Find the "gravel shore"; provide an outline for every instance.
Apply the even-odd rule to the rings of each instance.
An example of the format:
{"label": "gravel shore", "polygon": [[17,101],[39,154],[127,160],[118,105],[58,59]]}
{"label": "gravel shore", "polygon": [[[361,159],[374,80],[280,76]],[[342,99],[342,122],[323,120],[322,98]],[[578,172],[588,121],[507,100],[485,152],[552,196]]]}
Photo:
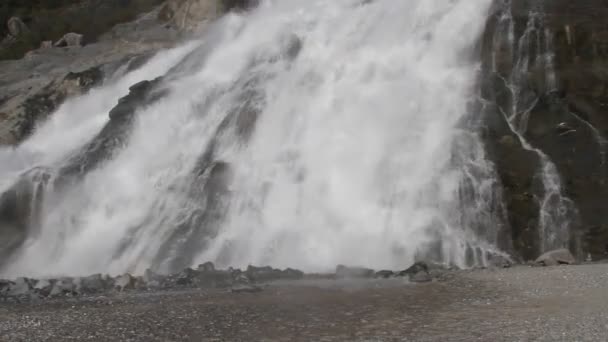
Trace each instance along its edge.
{"label": "gravel shore", "polygon": [[447,273],[444,281],[416,284],[400,279],[379,280],[304,280],[266,285],[262,291],[253,293],[236,293],[224,290],[200,290],[120,293],[106,296],[43,300],[31,303],[0,303],[0,341],[261,341],[606,341],[608,337],[608,264],[591,264],[542,268],[521,266],[505,269],[490,269]]}

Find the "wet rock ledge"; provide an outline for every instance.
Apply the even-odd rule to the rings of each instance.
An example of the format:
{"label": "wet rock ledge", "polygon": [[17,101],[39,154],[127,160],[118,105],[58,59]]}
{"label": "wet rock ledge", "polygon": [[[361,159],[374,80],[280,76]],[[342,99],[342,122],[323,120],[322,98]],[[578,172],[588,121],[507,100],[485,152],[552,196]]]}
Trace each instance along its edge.
{"label": "wet rock ledge", "polygon": [[289,268],[281,270],[267,266],[263,267],[249,266],[244,270],[232,268],[224,269],[216,269],[213,263],[207,262],[195,268],[187,268],[178,273],[167,275],[158,274],[150,270],[146,270],[142,276],[135,276],[128,273],[113,277],[108,275],[96,274],[84,277],[66,277],[50,279],[36,279],[23,277],[12,280],[0,280],[0,302],[24,302],[43,299],[56,299],[69,297],[86,296],[127,292],[167,291],[189,289],[225,289],[235,293],[244,292],[254,292],[263,291],[263,284],[279,281],[289,281],[307,279],[372,279],[401,278],[407,281],[418,283],[440,280],[444,272],[449,269],[442,266],[418,262],[402,271],[376,270],[359,267],[349,267],[342,265],[338,265],[334,273],[318,274],[306,274],[299,270]]}

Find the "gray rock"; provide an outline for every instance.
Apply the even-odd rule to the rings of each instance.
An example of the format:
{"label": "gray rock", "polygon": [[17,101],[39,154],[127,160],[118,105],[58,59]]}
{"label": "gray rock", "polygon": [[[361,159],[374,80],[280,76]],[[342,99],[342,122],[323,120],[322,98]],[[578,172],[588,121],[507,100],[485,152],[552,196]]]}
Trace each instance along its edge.
{"label": "gray rock", "polygon": [[126,274],[114,278],[114,288],[120,291],[128,290],[131,289],[135,289],[136,285],[136,279],[130,274],[126,273]]}
{"label": "gray rock", "polygon": [[296,269],[288,268],[284,270],[283,270],[281,275],[281,279],[291,279],[289,280],[302,279],[304,276],[304,272],[301,271]]}
{"label": "gray rock", "polygon": [[197,271],[206,272],[215,271],[215,267],[213,263],[211,262],[206,262],[204,263],[199,265],[197,269],[199,270]]}
{"label": "gray rock", "polygon": [[10,35],[14,37],[18,37],[20,36],[27,31],[28,31],[28,27],[27,26],[20,18],[16,17],[12,17],[8,20],[7,25],[8,31]]}
{"label": "gray rock", "polygon": [[34,291],[39,295],[43,297],[48,297],[53,289],[53,285],[55,285],[50,280],[42,279],[37,281],[36,282],[34,286]]}
{"label": "gray rock", "polygon": [[184,286],[188,285],[192,285],[196,283],[196,279],[198,275],[197,271],[196,271],[191,268],[186,268],[176,276],[176,284]]}
{"label": "gray rock", "polygon": [[376,272],[374,276],[376,278],[390,278],[395,276],[395,274],[393,271],[389,270],[381,270],[377,272]]}
{"label": "gray rock", "polygon": [[72,278],[61,278],[55,282],[49,296],[53,296],[74,295],[77,295],[76,286],[74,283]]}
{"label": "gray rock", "polygon": [[71,32],[67,33],[53,45],[57,46],[55,47],[71,47],[82,46],[83,44],[83,35],[77,33]]}
{"label": "gray rock", "polygon": [[0,297],[6,296],[10,288],[11,282],[6,280],[0,280]]}
{"label": "gray rock", "polygon": [[547,252],[543,254],[535,260],[535,265],[546,266],[554,266],[564,264],[570,265],[576,263],[576,261],[574,257],[569,250],[565,249],[559,249]]}
{"label": "gray rock", "polygon": [[372,278],[375,274],[374,270],[362,267],[348,267],[343,265],[339,265],[336,267],[335,276],[338,278]]}
{"label": "gray rock", "polygon": [[402,276],[409,276],[414,275],[420,272],[424,272],[428,273],[429,271],[429,266],[424,262],[417,262],[405,270],[402,271],[397,275]]}
{"label": "gray rock", "polygon": [[503,268],[508,268],[512,266],[513,265],[513,261],[509,258],[505,256],[501,255],[493,254],[495,255],[491,255],[488,259],[488,264],[490,267]]}
{"label": "gray rock", "polygon": [[107,279],[100,274],[97,274],[86,277],[78,278],[74,280],[76,286],[76,290],[80,293],[85,294],[90,294],[103,292],[107,286]]}
{"label": "gray rock", "polygon": [[32,287],[30,279],[21,277],[22,278],[17,278],[10,286],[7,294],[14,297],[30,295],[32,292],[33,287]]}
{"label": "gray rock", "polygon": [[430,264],[430,265],[424,262],[417,262],[405,270],[398,273],[398,276],[404,277],[408,277],[411,282],[416,282],[418,283],[423,282],[427,282],[431,281],[433,277],[430,272],[436,275],[446,268],[442,265]]}

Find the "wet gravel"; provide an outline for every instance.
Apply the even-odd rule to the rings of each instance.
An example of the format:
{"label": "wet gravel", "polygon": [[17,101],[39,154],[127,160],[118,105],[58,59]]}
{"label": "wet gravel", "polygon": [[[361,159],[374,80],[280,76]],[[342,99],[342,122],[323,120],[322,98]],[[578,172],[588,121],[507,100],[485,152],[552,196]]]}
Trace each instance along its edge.
{"label": "wet gravel", "polygon": [[237,293],[225,290],[197,290],[158,292],[121,293],[105,296],[51,300],[28,303],[0,303],[0,341],[310,341],[608,341],[608,264],[595,264],[544,268],[518,267],[507,269],[464,271],[446,274],[444,281],[414,284],[401,280],[309,280],[277,283],[265,286],[262,291]]}

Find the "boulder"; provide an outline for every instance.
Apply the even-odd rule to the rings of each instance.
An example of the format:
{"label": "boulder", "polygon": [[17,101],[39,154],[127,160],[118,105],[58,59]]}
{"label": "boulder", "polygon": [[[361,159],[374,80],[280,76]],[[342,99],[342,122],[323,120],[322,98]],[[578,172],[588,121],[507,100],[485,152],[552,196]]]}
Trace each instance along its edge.
{"label": "boulder", "polygon": [[251,280],[256,282],[267,281],[279,278],[274,269],[270,266],[260,267],[249,265],[245,273],[247,277]]}
{"label": "boulder", "polygon": [[426,263],[422,262],[417,262],[405,270],[401,271],[398,275],[401,276],[414,275],[420,272],[424,272],[428,273],[429,271],[429,267]]}
{"label": "boulder", "polygon": [[446,269],[440,265],[431,264],[430,268],[428,263],[422,262],[417,262],[405,270],[398,273],[398,276],[404,277],[408,277],[411,282],[428,282],[432,280],[432,276],[430,272],[431,268],[433,271]]}
{"label": "boulder", "polygon": [[83,35],[81,34],[76,33],[72,32],[68,32],[70,33],[67,33],[60,39],[54,44],[54,46],[59,47],[69,47],[82,46],[83,44]]}
{"label": "boulder", "polygon": [[186,268],[177,275],[176,280],[176,284],[181,286],[194,285],[198,276],[198,272],[194,270],[191,268]]}
{"label": "boulder", "polygon": [[488,259],[488,265],[489,267],[502,268],[508,268],[512,266],[513,262],[509,257],[502,255],[496,254],[492,254]]}
{"label": "boulder", "polygon": [[107,287],[107,279],[100,274],[97,274],[86,277],[84,277],[73,279],[76,286],[77,291],[82,294],[88,294],[99,293],[105,291]]}
{"label": "boulder", "polygon": [[45,279],[41,279],[36,281],[34,286],[33,288],[36,294],[37,293],[39,296],[44,297],[48,297],[50,294],[53,288],[53,283],[49,280]]}
{"label": "boulder", "polygon": [[302,279],[304,276],[304,272],[301,271],[296,269],[286,268],[288,269],[283,270],[281,275],[281,279],[292,279],[290,280]]}
{"label": "boulder", "polygon": [[25,296],[32,294],[33,288],[30,279],[21,277],[16,279],[10,286],[7,294],[12,297]]}
{"label": "boulder", "polygon": [[336,267],[335,276],[338,278],[372,278],[375,274],[374,270],[362,267],[348,267],[343,265],[339,265]]}
{"label": "boulder", "polygon": [[49,296],[75,295],[77,294],[76,287],[74,283],[72,278],[63,278],[58,280],[54,283],[51,291],[50,292]]}
{"label": "boulder", "polygon": [[215,267],[213,263],[211,262],[206,262],[204,263],[199,265],[198,267],[198,271],[203,272],[208,272],[215,271]]}
{"label": "boulder", "polygon": [[559,249],[550,251],[543,254],[536,259],[535,262],[536,265],[545,266],[555,266],[564,264],[569,265],[574,264],[576,261],[574,257],[570,251],[564,248],[565,249]]}
{"label": "boulder", "polygon": [[131,274],[127,273],[120,276],[119,276],[114,279],[114,288],[117,290],[122,292],[122,291],[126,290],[135,289],[136,285],[136,280]]}
{"label": "boulder", "polygon": [[376,272],[374,276],[376,278],[390,278],[395,276],[395,274],[393,271],[389,270],[381,270],[377,272]]}
{"label": "boulder", "polygon": [[28,31],[28,27],[27,26],[20,18],[16,17],[11,17],[7,22],[8,33],[12,36],[14,37],[18,37]]}
{"label": "boulder", "polygon": [[7,280],[0,280],[0,297],[2,297],[6,296],[10,288],[11,282]]}

